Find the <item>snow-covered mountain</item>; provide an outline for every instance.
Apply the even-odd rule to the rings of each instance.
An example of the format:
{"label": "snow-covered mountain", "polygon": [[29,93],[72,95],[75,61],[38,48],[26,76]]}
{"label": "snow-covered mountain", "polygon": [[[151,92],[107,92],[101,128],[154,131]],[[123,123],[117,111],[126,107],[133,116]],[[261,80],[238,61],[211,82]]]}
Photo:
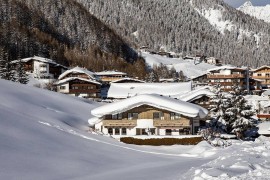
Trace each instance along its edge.
{"label": "snow-covered mountain", "polygon": [[148,46],[150,50],[157,51],[163,48],[168,51],[179,52],[188,55],[204,54],[209,57],[215,57],[222,60],[225,63],[236,65],[248,64],[254,67],[260,66],[269,63],[269,33],[270,25],[264,22],[243,13],[228,5],[223,0],[172,0],[168,1],[160,0],[121,0],[112,0],[108,1],[100,0],[77,0],[93,14],[104,22],[125,38],[135,43],[139,46]]}
{"label": "snow-covered mountain", "polygon": [[270,23],[270,4],[265,6],[253,6],[251,2],[249,1],[247,2],[246,2],[241,6],[237,9],[245,13],[246,14],[248,14],[261,20],[265,20],[263,21]]}

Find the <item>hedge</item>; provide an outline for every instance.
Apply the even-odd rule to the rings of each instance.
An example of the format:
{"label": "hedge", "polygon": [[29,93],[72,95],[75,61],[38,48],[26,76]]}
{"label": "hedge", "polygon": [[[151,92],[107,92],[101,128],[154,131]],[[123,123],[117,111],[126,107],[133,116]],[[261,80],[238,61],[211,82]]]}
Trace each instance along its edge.
{"label": "hedge", "polygon": [[201,137],[182,138],[181,139],[173,138],[163,138],[145,139],[139,139],[131,137],[122,137],[121,136],[120,141],[125,143],[127,144],[144,145],[160,146],[163,145],[195,145],[202,141],[203,141],[203,138]]}

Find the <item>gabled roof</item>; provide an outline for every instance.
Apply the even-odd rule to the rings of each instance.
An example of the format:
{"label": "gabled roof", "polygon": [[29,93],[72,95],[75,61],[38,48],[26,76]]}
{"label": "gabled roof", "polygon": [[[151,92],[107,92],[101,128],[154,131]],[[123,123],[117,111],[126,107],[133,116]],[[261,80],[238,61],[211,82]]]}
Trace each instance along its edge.
{"label": "gabled roof", "polygon": [[270,66],[264,65],[256,69],[250,70],[253,72],[259,71],[260,70],[264,68],[269,68],[270,70]]}
{"label": "gabled roof", "polygon": [[71,69],[66,71],[60,75],[58,79],[60,80],[64,78],[66,76],[71,73],[76,73],[74,74],[79,73],[85,74],[89,76],[89,78],[94,80],[97,79],[96,75],[95,73],[83,68],[77,67],[75,67]]}
{"label": "gabled roof", "polygon": [[86,78],[74,77],[68,77],[70,78],[66,78],[62,80],[60,80],[53,84],[58,85],[60,85],[68,82],[74,80],[79,80],[95,84],[100,85],[102,84],[94,80],[84,79]]}
{"label": "gabled roof", "polygon": [[205,88],[201,88],[201,89],[194,90],[189,92],[176,97],[177,96],[171,96],[174,97],[183,101],[190,102],[200,98],[204,96],[210,97],[216,95],[209,90]]}
{"label": "gabled roof", "polygon": [[[21,58],[21,62],[28,62],[32,60],[38,61],[40,62],[52,64],[56,66],[60,66],[66,69],[68,69],[67,67],[62,65],[55,62],[54,60],[42,57],[36,56],[31,57],[22,59]],[[20,61],[19,60],[16,60],[12,61],[12,63],[16,63]]]}
{"label": "gabled roof", "polygon": [[104,71],[100,72],[96,72],[96,73],[98,76],[111,75],[127,75],[127,73],[115,71]]}
{"label": "gabled roof", "polygon": [[178,113],[189,117],[198,117],[203,118],[207,116],[208,112],[206,109],[194,104],[175,99],[168,97],[161,96],[156,94],[148,94],[146,95],[141,95],[135,96],[130,98],[115,102],[104,105],[92,110],[91,113],[93,115],[100,118],[105,115],[112,114],[116,114],[121,113],[134,108],[137,107],[144,105],[148,105],[156,108],[166,110],[172,112]]}
{"label": "gabled roof", "polygon": [[183,83],[111,83],[111,85],[108,92],[108,98],[114,98],[118,99],[131,97],[136,95],[145,94],[157,94],[165,96],[172,96],[182,94],[191,91],[192,87],[191,82],[185,82]]}
{"label": "gabled roof", "polygon": [[233,66],[227,65],[225,66],[220,66],[215,68],[209,69],[206,71],[209,72],[223,70],[236,70],[243,71],[246,69]]}
{"label": "gabled roof", "polygon": [[128,78],[124,78],[110,82],[113,83],[119,83],[123,81],[130,81],[142,83],[144,83],[146,82],[138,79],[129,78],[127,77]]}

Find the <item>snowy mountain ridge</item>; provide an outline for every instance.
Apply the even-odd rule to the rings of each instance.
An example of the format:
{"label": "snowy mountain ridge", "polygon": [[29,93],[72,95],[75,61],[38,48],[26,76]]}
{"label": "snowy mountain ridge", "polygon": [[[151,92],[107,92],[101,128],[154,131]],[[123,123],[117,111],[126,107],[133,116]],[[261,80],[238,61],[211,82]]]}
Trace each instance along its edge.
{"label": "snowy mountain ridge", "polygon": [[270,4],[265,6],[253,6],[253,4],[249,1],[247,2],[246,2],[241,6],[238,8],[237,9],[245,13],[245,14],[249,14],[251,16],[256,17],[256,18],[264,21],[270,23]]}

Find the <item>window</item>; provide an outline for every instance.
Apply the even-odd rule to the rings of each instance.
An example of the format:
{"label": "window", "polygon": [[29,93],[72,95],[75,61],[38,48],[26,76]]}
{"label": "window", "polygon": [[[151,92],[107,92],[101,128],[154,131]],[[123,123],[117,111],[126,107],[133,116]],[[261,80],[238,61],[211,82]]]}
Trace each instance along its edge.
{"label": "window", "polygon": [[120,135],[120,129],[119,128],[115,128],[115,135]]}
{"label": "window", "polygon": [[126,135],[127,134],[126,129],[127,128],[122,128],[122,135]]}
{"label": "window", "polygon": [[171,113],[171,120],[177,120],[181,119],[181,114],[177,113]]}
{"label": "window", "polygon": [[112,116],[112,120],[113,118],[114,120],[117,119],[117,114],[113,114]]}
{"label": "window", "polygon": [[170,129],[166,129],[165,131],[166,135],[172,135],[172,130]]}
{"label": "window", "polygon": [[88,86],[88,89],[94,89],[94,87],[92,86]]}
{"label": "window", "polygon": [[179,129],[179,135],[186,135],[190,134],[190,128],[183,128]]}
{"label": "window", "polygon": [[134,119],[138,119],[138,113],[128,113],[128,119],[130,120]]}
{"label": "window", "polygon": [[113,129],[112,128],[108,128],[108,134],[112,135],[113,133]]}
{"label": "window", "polygon": [[164,116],[163,112],[154,112],[153,115],[153,119],[159,119],[164,120]]}
{"label": "window", "polygon": [[61,91],[62,90],[66,89],[66,87],[64,86],[60,86]]}
{"label": "window", "polygon": [[257,74],[257,76],[262,76],[262,74]]}
{"label": "window", "polygon": [[118,119],[122,119],[122,113],[119,113],[118,115]]}

